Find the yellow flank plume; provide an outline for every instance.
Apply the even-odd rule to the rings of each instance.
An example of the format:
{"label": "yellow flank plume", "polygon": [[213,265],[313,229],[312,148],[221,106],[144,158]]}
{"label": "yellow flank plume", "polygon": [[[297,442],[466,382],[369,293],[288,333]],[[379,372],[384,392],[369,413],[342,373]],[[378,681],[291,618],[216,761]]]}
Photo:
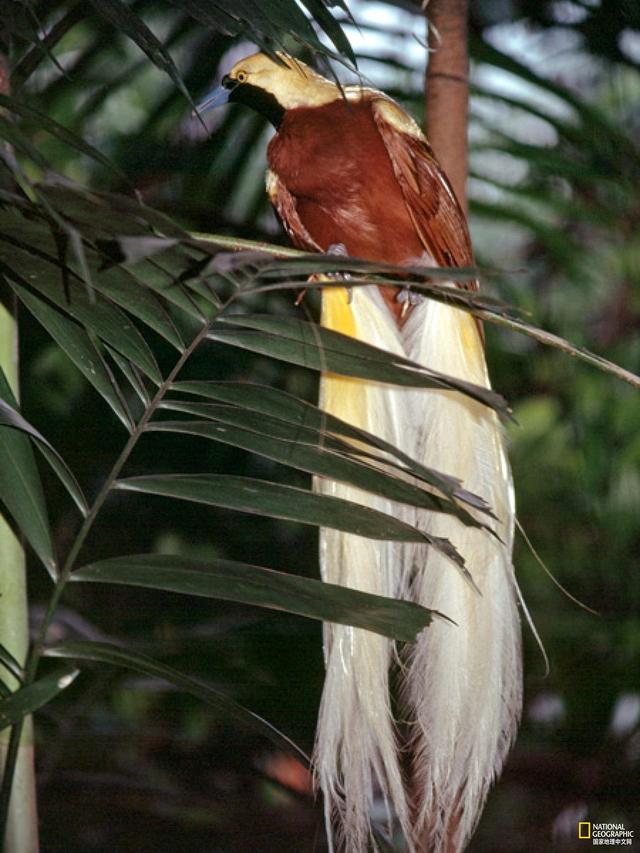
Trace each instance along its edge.
{"label": "yellow flank plume", "polygon": [[322,297],[322,313],[321,324],[325,327],[332,330],[352,337],[356,337],[356,327],[348,289],[343,287],[332,287],[323,289]]}
{"label": "yellow flank plume", "polygon": [[[322,378],[324,408],[328,413],[336,415],[361,428],[367,428],[368,411],[364,384],[361,380],[326,372]],[[349,290],[343,287],[323,288],[321,324],[326,328],[354,338],[358,337],[352,304]]]}

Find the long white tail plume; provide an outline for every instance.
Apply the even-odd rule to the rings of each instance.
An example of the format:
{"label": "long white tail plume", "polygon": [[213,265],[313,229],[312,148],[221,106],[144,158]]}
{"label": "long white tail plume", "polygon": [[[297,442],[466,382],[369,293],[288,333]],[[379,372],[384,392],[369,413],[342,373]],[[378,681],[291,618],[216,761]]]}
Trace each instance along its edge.
{"label": "long white tail plume", "polygon": [[[394,643],[374,633],[342,625],[325,624],[326,677],[318,724],[315,758],[316,777],[324,795],[329,837],[332,826],[336,826],[341,850],[366,851],[370,834],[370,819],[375,797],[386,802],[389,821],[394,813],[407,836],[410,830],[409,810],[402,779],[389,690],[389,675]],[[324,580],[395,598],[400,592],[400,567],[398,543],[374,541],[324,528],[320,536],[320,562]],[[325,411],[398,444],[401,407],[396,388],[325,374],[321,383],[320,405]],[[401,354],[402,345],[396,325],[386,321],[388,311],[377,290],[354,289],[350,302],[343,288],[324,293],[322,324]],[[316,486],[320,491],[389,511],[389,501],[332,481],[318,480]]]}
{"label": "long white tail plume", "polygon": [[[345,485],[318,479],[317,490],[363,503],[407,520],[423,530],[450,539],[465,558],[481,594],[471,588],[445,557],[425,546],[377,542],[327,529],[321,532],[321,569],[325,580],[387,596],[406,598],[439,610],[456,621],[457,626],[434,622],[420,637],[401,668],[403,733],[398,734],[391,710],[389,674],[395,660],[393,643],[368,631],[337,625],[325,626],[326,679],[319,719],[315,756],[316,777],[324,796],[329,835],[335,832],[339,848],[354,853],[367,850],[374,802],[385,803],[388,818],[397,819],[412,852],[461,850],[474,829],[491,782],[499,772],[515,732],[521,704],[520,633],[511,556],[514,512],[513,488],[497,417],[489,409],[454,392],[408,389],[326,375],[322,379],[320,404],[325,410],[388,440],[421,462],[462,479],[465,487],[486,499],[499,520],[494,527],[502,542],[483,530],[468,527],[452,516],[405,507]],[[475,321],[468,314],[428,299],[415,306],[401,331],[376,288],[354,288],[350,302],[344,289],[336,288],[324,292],[322,324],[453,376],[489,386],[483,351]]]}
{"label": "long white tail plume", "polygon": [[[407,716],[412,722],[411,743],[412,779],[415,813],[414,836],[418,850],[462,850],[477,824],[489,787],[500,771],[515,734],[521,707],[521,671],[520,632],[516,590],[511,559],[515,511],[512,482],[497,416],[486,407],[457,393],[437,391],[424,394],[413,393],[411,407],[420,413],[409,449],[420,461],[460,478],[466,488],[486,499],[498,519],[494,529],[503,542],[481,530],[465,526],[453,516],[413,511],[414,524],[423,530],[450,539],[462,553],[481,595],[465,584],[441,555],[431,549],[426,559],[412,547],[403,549],[404,596],[445,613],[458,624],[454,627],[438,621],[424,631],[410,653],[404,688]],[[403,331],[409,357],[436,370],[489,387],[482,343],[473,317],[430,299],[415,307]]]}

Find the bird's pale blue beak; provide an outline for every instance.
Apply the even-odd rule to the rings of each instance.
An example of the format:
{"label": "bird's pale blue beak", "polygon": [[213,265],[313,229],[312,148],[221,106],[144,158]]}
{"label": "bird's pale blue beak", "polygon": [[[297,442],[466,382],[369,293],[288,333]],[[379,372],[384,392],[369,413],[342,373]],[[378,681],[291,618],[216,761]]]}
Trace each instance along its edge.
{"label": "bird's pale blue beak", "polygon": [[222,84],[211,91],[207,95],[196,107],[198,113],[221,106],[227,103],[235,87],[234,82],[226,75],[223,79]]}

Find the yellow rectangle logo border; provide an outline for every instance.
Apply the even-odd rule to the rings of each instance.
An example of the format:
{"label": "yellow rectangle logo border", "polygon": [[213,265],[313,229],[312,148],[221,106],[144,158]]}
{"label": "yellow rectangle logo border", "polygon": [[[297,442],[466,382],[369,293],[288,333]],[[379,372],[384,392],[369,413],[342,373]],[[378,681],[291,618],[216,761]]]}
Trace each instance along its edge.
{"label": "yellow rectangle logo border", "polygon": [[[591,822],[583,821],[578,823],[578,838],[580,839],[587,840],[591,839]],[[586,826],[586,834],[583,834],[583,830]]]}

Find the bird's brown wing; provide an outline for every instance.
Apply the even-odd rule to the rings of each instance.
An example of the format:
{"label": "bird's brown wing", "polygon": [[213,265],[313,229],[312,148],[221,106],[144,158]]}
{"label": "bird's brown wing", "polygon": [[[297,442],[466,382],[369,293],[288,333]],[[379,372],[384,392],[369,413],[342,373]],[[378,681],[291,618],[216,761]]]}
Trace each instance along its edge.
{"label": "bird's brown wing", "polygon": [[[418,235],[426,251],[440,267],[467,267],[473,265],[473,253],[466,218],[444,173],[434,156],[429,144],[409,116],[391,100],[384,98],[375,98],[371,103],[373,115],[388,153],[408,211]],[[477,289],[477,281],[470,281],[458,285],[469,289]]]}
{"label": "bird's brown wing", "polygon": [[323,250],[313,238],[301,221],[296,205],[295,199],[274,171],[270,168],[267,173],[266,185],[268,194],[278,216],[290,239],[297,248],[307,251],[323,252]]}

